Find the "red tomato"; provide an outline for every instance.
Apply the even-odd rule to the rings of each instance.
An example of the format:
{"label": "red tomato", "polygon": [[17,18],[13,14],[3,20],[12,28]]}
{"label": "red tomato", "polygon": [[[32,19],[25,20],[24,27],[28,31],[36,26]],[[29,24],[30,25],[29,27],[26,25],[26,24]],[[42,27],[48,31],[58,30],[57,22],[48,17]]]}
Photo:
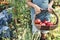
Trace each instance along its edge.
{"label": "red tomato", "polygon": [[46,24],[49,22],[45,20],[42,22]]}
{"label": "red tomato", "polygon": [[41,22],[41,20],[40,19],[36,19],[34,22],[36,23],[34,24],[40,24]]}
{"label": "red tomato", "polygon": [[41,26],[46,26],[46,24],[44,23],[42,23]]}
{"label": "red tomato", "polygon": [[49,22],[46,26],[50,27],[48,26],[50,26]]}
{"label": "red tomato", "polygon": [[49,22],[47,21],[43,22],[46,24]]}
{"label": "red tomato", "polygon": [[45,25],[49,26],[53,26],[53,23],[49,22]]}

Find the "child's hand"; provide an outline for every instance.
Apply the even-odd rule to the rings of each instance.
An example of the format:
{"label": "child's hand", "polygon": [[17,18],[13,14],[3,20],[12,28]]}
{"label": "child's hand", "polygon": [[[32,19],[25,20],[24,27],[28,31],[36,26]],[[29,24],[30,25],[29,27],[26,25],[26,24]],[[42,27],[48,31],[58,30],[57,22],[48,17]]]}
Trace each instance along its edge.
{"label": "child's hand", "polygon": [[49,5],[48,8],[48,12],[52,13],[53,8],[51,8],[53,7]]}
{"label": "child's hand", "polygon": [[34,10],[35,8],[35,13],[37,14],[41,13],[41,8],[39,6],[35,5]]}

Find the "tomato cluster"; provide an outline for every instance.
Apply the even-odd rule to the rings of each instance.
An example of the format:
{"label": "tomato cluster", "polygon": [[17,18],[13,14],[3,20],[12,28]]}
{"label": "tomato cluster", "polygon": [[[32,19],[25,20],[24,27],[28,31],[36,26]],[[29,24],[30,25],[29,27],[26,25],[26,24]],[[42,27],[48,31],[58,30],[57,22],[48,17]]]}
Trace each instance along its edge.
{"label": "tomato cluster", "polygon": [[53,23],[50,22],[45,20],[43,23],[45,23],[47,27],[48,26],[49,28],[49,26],[53,26]]}
{"label": "tomato cluster", "polygon": [[40,19],[36,19],[34,22],[36,23],[34,24],[38,24],[42,26],[49,26],[47,27],[52,26],[53,26],[53,22],[52,24],[51,22],[44,20],[42,23]]}

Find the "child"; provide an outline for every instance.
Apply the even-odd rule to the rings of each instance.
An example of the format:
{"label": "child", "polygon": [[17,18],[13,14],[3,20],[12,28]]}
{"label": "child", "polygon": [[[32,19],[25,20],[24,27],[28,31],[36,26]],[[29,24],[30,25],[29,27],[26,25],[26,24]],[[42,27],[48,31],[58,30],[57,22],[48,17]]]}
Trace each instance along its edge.
{"label": "child", "polygon": [[[35,13],[37,15],[37,19],[38,17],[42,22],[45,18],[47,20],[45,21],[50,21],[50,16],[49,12],[52,12],[53,8],[52,7],[54,1],[52,0],[27,0],[27,3],[31,8],[32,6],[31,10],[31,14],[32,26],[32,32],[35,33],[37,31],[41,31],[39,30],[35,27],[34,23]],[[48,12],[41,12],[43,11],[40,11],[44,9],[48,9]],[[49,31],[43,30],[42,29],[42,33],[47,33]],[[31,1],[32,1],[32,2],[31,3]],[[49,3],[49,1],[50,1],[50,2]]]}

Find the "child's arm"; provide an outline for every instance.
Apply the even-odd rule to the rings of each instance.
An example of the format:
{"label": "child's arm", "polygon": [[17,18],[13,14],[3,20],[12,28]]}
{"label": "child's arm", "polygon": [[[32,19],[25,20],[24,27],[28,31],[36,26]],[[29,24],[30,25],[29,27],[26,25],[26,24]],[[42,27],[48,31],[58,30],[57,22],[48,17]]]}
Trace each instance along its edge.
{"label": "child's arm", "polygon": [[31,0],[27,0],[28,7],[29,6],[35,8],[36,5],[31,2]]}
{"label": "child's arm", "polygon": [[[37,5],[31,2],[31,0],[27,0],[27,4],[31,7],[33,7],[35,10],[36,15],[37,14],[41,12],[40,8],[41,9],[38,5]],[[38,0],[36,0],[36,1],[37,1]]]}
{"label": "child's arm", "polygon": [[54,0],[51,0],[49,4],[49,5],[51,8],[54,3]]}
{"label": "child's arm", "polygon": [[54,2],[54,0],[51,0],[49,4],[48,5],[48,11],[51,13],[53,9],[52,6]]}

